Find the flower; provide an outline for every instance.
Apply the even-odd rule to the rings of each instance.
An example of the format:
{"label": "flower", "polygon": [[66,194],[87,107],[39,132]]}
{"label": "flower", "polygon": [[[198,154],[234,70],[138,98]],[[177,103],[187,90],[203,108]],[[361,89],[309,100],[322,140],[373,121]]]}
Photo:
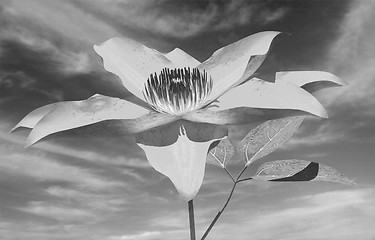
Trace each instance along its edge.
{"label": "flower", "polygon": [[311,114],[321,117],[327,117],[326,111],[314,97],[298,86],[287,81],[268,82],[252,76],[264,60],[272,41],[280,32],[261,32],[245,38],[218,50],[207,61],[201,63],[180,49],[176,49],[166,54],[158,52],[130,39],[113,38],[93,48],[103,59],[105,70],[115,74],[120,78],[124,86],[143,103],[138,104],[122,99],[97,94],[83,101],[70,101],[54,103],[34,110],[18,123],[14,129],[20,127],[32,128],[27,140],[28,146],[51,134],[94,124],[105,123],[109,126],[119,126],[121,133],[134,135],[138,144],[144,151],[149,162],[156,170],[169,177],[182,197],[186,200],[194,199],[203,181],[207,151],[211,143],[228,135],[227,125],[247,124],[281,117],[293,114]]}

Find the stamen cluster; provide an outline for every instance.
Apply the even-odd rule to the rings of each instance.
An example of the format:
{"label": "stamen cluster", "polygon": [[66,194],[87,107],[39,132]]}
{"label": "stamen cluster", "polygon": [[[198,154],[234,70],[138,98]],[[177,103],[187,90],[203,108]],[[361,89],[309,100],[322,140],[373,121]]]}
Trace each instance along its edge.
{"label": "stamen cluster", "polygon": [[145,90],[143,93],[146,100],[156,111],[175,115],[191,111],[200,108],[205,101],[207,97],[210,93],[212,88],[212,78],[208,79],[208,75],[206,71],[200,72],[197,68],[193,68],[192,71],[188,68],[180,69],[182,68],[172,69],[164,68],[158,76],[156,73],[150,75],[145,84]]}

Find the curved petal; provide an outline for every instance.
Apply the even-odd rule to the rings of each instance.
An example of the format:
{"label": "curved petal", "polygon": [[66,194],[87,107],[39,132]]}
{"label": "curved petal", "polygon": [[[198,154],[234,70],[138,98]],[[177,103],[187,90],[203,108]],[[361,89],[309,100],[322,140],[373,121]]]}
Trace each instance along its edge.
{"label": "curved petal", "polygon": [[72,101],[55,103],[53,110],[49,111],[34,127],[27,140],[27,146],[28,146],[36,142],[42,138],[51,134],[62,131],[80,127],[102,121],[113,119],[132,119],[148,113],[148,110],[145,109],[127,101],[117,98],[113,98],[97,94],[88,99],[81,101]]}
{"label": "curved petal", "polygon": [[[137,137],[138,144],[145,152],[147,158],[153,168],[170,179],[184,200],[188,201],[194,198],[198,192],[202,184],[205,170],[206,159],[209,147],[213,142],[223,138],[227,133],[226,127],[207,124],[202,124],[183,121],[155,130],[148,133],[141,133],[141,137]],[[148,144],[143,144],[145,140]]]}
{"label": "curved petal", "polygon": [[320,71],[286,71],[282,72],[276,72],[275,83],[282,82],[286,81],[294,84],[298,86],[302,87],[307,91],[312,93],[326,88],[347,85],[341,79],[334,75],[328,72]]}
{"label": "curved petal", "polygon": [[112,38],[99,45],[94,46],[95,51],[103,58],[104,67],[106,70],[115,74],[120,78],[124,86],[132,93],[140,99],[144,99],[142,92],[144,89],[144,84],[151,74],[160,72],[164,68],[174,68],[173,63],[161,53],[153,49],[151,49],[135,41],[124,38]]}
{"label": "curved petal", "polygon": [[178,48],[175,48],[174,50],[165,54],[164,55],[173,63],[176,68],[182,68],[189,67],[194,68],[196,67],[201,63],[193,57],[182,50]]}
{"label": "curved petal", "polygon": [[220,110],[230,109],[236,107],[264,108],[271,109],[291,109],[304,111],[317,116],[325,118],[328,116],[326,111],[316,98],[306,91],[296,85],[286,82],[271,83],[257,78],[254,78],[244,84],[233,89],[222,96],[218,99]]}
{"label": "curved petal", "polygon": [[175,116],[166,114],[162,114],[157,112],[151,112],[142,116],[134,119],[116,119],[106,120],[92,124],[76,128],[69,131],[69,134],[73,132],[73,136],[96,137],[113,137],[137,134],[141,132],[148,131],[152,129],[172,123],[178,120],[179,118]]}
{"label": "curved petal", "polygon": [[58,103],[53,103],[38,108],[34,110],[24,117],[16,126],[12,128],[11,132],[20,127],[30,128],[34,128],[37,123],[46,115],[55,108]]}
{"label": "curved petal", "polygon": [[294,116],[307,115],[308,113],[299,110],[287,109],[275,109],[255,108],[239,107],[235,108],[219,111],[221,110],[216,111],[204,109],[186,114],[182,116],[182,118],[189,121],[221,125],[233,125],[254,124],[258,124],[265,121],[270,120],[286,117]]}
{"label": "curved petal", "polygon": [[213,101],[231,88],[240,84],[250,76],[253,74],[263,61],[270,47],[272,41],[280,32],[268,31],[270,32],[262,32],[254,34],[222,48],[218,50],[207,60],[197,67],[201,70],[206,70],[213,80],[213,86],[212,91],[207,100],[207,104]]}

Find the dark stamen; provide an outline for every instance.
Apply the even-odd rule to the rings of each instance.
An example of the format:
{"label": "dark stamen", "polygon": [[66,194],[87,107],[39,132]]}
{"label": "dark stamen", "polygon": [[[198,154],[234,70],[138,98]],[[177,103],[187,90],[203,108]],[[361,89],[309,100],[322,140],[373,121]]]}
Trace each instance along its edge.
{"label": "dark stamen", "polygon": [[166,113],[177,114],[193,110],[201,106],[204,101],[211,91],[212,87],[212,78],[208,79],[208,75],[206,71],[201,72],[195,67],[191,72],[190,68],[178,69],[172,69],[164,68],[158,76],[157,73],[151,74],[146,83],[144,94],[145,98],[153,108],[157,111]]}

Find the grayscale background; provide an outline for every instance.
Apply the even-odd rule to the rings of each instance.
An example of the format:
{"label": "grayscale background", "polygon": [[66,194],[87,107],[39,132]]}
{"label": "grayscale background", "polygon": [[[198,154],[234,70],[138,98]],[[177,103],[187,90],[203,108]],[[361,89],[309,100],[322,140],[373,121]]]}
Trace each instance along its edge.
{"label": "grayscale background", "polygon": [[[375,239],[375,58],[375,1],[220,1],[86,0],[65,1],[51,0],[0,0],[0,240],[180,240],[189,238],[186,203],[180,198],[171,182],[150,167],[143,152],[130,137],[107,137],[79,138],[63,134],[43,141],[24,150],[24,142],[28,132],[24,130],[10,135],[8,131],[24,116],[35,108],[58,101],[84,99],[96,93],[116,96],[116,76],[104,71],[100,57],[93,50],[92,46],[113,37],[126,36],[165,53],[179,47],[202,62],[217,49],[259,31],[274,30],[290,33],[287,37],[277,39],[270,53],[259,72],[272,79],[273,72],[287,70],[318,70],[332,72],[347,82],[349,86],[321,91],[318,97],[331,116],[327,121],[308,116],[296,134],[286,145],[257,163],[247,174],[254,173],[256,167],[267,161],[282,159],[299,159],[319,162],[333,167],[358,182],[356,187],[321,182],[289,183],[249,182],[239,186],[228,208],[210,234],[208,239],[223,240],[274,240],[371,240]],[[195,200],[197,235],[201,236],[230,191],[231,181],[221,169],[210,165],[206,169],[204,183]],[[233,159],[229,169],[238,170],[242,164],[239,159]]]}

